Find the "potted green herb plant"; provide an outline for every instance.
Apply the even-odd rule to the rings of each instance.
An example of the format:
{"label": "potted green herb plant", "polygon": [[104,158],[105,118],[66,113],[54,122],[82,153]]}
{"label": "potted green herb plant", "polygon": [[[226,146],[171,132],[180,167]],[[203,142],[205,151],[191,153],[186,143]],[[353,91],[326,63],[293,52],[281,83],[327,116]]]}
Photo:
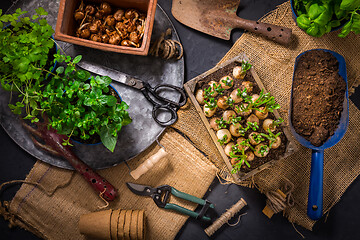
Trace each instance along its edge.
{"label": "potted green herb plant", "polygon": [[[42,96],[41,91],[42,85],[47,73],[42,69],[50,69],[52,64],[52,54],[51,49],[55,53],[56,51],[54,41],[52,38],[53,30],[44,17],[48,13],[41,7],[36,10],[36,14],[31,17],[19,17],[27,12],[18,8],[14,14],[3,14],[0,8],[0,64],[1,86],[7,91],[11,91],[16,93],[17,101],[8,105],[14,114],[26,114],[24,118],[34,121],[38,121],[37,114],[42,111],[36,103],[41,101]],[[8,23],[11,25],[3,26]]]}
{"label": "potted green herb plant", "polygon": [[333,30],[341,29],[341,32],[337,35],[340,37],[345,37],[352,31],[356,34],[360,34],[360,0],[291,0],[291,6],[297,25],[309,35],[316,37],[320,37]]}
{"label": "potted green herb plant", "polygon": [[75,137],[81,141],[86,141],[99,135],[101,141],[110,151],[114,151],[117,140],[118,134],[122,127],[132,122],[127,111],[128,105],[117,96],[116,91],[109,87],[112,80],[106,76],[91,76],[88,71],[77,69],[76,65],[81,59],[81,55],[77,56],[73,59],[69,56],[60,55],[58,51],[54,59],[60,63],[65,62],[65,67],[61,66],[56,69],[56,73],[53,73],[52,79],[46,85],[43,91],[43,100],[40,104],[41,108],[45,110],[49,118],[49,124],[60,133],[69,137],[62,143],[66,145],[70,144],[70,137]]}

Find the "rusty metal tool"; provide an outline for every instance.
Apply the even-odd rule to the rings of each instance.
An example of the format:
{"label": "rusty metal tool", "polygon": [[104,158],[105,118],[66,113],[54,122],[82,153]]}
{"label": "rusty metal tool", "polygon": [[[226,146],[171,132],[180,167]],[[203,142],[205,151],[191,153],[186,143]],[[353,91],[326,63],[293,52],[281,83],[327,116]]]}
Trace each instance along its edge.
{"label": "rusty metal tool", "polygon": [[288,44],[291,40],[292,30],[288,28],[280,26],[244,19],[237,16],[236,14],[240,0],[173,0],[172,5],[172,14],[177,20],[185,25],[205,33],[229,41],[232,29],[236,28],[240,28],[250,32],[256,33],[281,44]]}

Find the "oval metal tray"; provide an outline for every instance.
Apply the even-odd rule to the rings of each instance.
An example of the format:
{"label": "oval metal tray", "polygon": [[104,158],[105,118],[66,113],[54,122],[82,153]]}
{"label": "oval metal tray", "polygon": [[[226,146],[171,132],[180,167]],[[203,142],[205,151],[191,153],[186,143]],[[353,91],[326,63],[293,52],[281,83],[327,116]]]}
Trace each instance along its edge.
{"label": "oval metal tray", "polygon": [[[152,118],[152,106],[144,97],[141,92],[130,88],[115,82],[111,84],[120,94],[122,98],[129,106],[129,114],[134,121],[122,129],[119,135],[118,141],[114,152],[112,153],[101,144],[95,145],[87,145],[74,143],[74,151],[78,156],[82,160],[94,169],[100,169],[110,167],[133,158],[146,149],[162,134],[165,128],[158,125]],[[62,42],[57,42],[59,46],[66,54],[71,56],[82,55],[84,60],[99,63],[107,67],[112,68],[131,75],[148,82],[153,86],[163,83],[172,84],[178,86],[183,86],[184,76],[184,58],[177,61],[167,61],[157,58],[149,56],[138,56],[106,52]],[[8,92],[5,92],[0,86],[0,123],[9,136],[23,149],[36,158],[55,166],[67,169],[73,169],[66,160],[54,156],[35,147],[28,132],[24,130],[17,116],[11,113],[8,104],[10,97]],[[24,0],[18,2],[11,7],[8,12],[12,13],[18,8],[28,11],[27,15],[31,15],[35,13],[35,8],[42,6],[49,14],[47,18],[49,24],[55,28],[58,6],[58,1],[52,1]],[[180,41],[175,29],[167,15],[161,7],[157,4],[152,40],[156,39],[170,27],[172,30],[172,39]],[[167,97],[175,101],[179,101],[179,96],[169,94]]]}

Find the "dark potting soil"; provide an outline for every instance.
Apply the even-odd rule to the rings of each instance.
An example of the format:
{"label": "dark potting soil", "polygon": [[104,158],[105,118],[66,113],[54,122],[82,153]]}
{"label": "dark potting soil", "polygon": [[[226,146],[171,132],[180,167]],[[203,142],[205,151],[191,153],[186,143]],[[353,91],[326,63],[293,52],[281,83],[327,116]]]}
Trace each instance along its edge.
{"label": "dark potting soil", "polygon": [[[241,172],[247,173],[255,169],[272,160],[277,160],[282,159],[286,151],[286,148],[288,141],[283,131],[282,132],[282,127],[278,126],[274,132],[274,134],[281,132],[280,136],[282,144],[276,149],[271,149],[268,155],[264,157],[259,157],[255,156],[254,160],[250,162],[250,168],[243,164],[241,168]],[[236,66],[241,66],[241,62],[240,64],[235,62],[220,69],[200,80],[197,83],[196,89],[201,89],[203,90],[209,87],[209,81],[218,81],[223,77],[227,75],[232,76],[232,69]],[[235,89],[240,87],[243,81],[249,81],[253,83],[253,89],[252,94],[260,94],[261,90],[257,84],[249,70],[243,80],[234,79],[234,86],[230,89],[222,91],[224,96],[229,96],[231,92]],[[224,110],[218,108],[216,112],[211,118],[207,118],[209,122],[212,117],[217,117],[221,118]],[[262,127],[264,120],[260,120],[259,126],[258,133],[262,133],[269,134]],[[276,120],[276,118],[273,113],[269,112],[268,118]],[[243,137],[247,139],[249,135],[252,131],[250,128]],[[241,120],[240,124],[243,126],[246,124],[246,117]],[[215,99],[217,101],[220,96],[219,94]]]}
{"label": "dark potting soil", "polygon": [[339,64],[337,60],[331,53],[320,50],[314,50],[306,53],[300,57],[294,75],[293,85],[292,110],[292,123],[296,132],[312,143],[315,146],[320,146],[324,144],[330,136],[332,136],[337,128],[343,108],[344,95],[346,88],[346,84],[342,77],[338,74]]}

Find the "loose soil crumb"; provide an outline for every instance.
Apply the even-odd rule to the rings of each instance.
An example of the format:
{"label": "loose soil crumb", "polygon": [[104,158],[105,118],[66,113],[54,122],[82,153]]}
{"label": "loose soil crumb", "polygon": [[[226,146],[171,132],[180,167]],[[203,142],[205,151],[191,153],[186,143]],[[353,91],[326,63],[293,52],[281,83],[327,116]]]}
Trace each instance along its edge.
{"label": "loose soil crumb", "polygon": [[346,88],[346,84],[344,80],[338,73],[339,68],[339,64],[337,60],[331,53],[320,50],[314,50],[306,53],[300,57],[294,74],[293,87],[292,123],[296,132],[317,147],[323,145],[329,137],[333,135],[338,126],[343,106],[344,96]]}

